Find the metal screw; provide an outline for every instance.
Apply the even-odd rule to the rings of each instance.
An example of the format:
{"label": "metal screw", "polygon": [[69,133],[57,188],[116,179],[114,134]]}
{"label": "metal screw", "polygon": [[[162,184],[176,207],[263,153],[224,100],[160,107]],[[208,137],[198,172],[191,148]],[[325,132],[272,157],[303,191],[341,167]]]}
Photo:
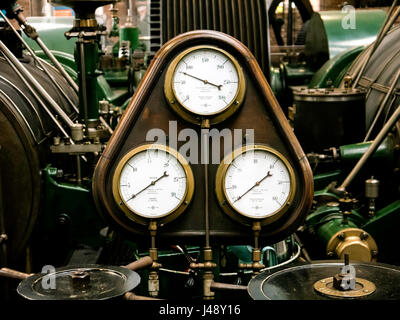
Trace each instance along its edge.
{"label": "metal screw", "polygon": [[341,233],[336,237],[340,240],[344,240],[345,238],[345,234],[343,233]]}
{"label": "metal screw", "polygon": [[360,239],[363,240],[364,240],[368,239],[369,235],[365,232],[364,232],[360,235]]}

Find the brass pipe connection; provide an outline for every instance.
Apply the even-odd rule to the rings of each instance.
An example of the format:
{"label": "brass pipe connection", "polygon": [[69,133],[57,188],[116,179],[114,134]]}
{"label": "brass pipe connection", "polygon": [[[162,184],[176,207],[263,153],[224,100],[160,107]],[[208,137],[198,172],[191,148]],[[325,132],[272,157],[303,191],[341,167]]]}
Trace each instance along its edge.
{"label": "brass pipe connection", "polygon": [[213,262],[207,261],[208,262],[200,263],[192,263],[190,264],[190,268],[194,270],[203,270],[212,269],[218,266]]}
{"label": "brass pipe connection", "polygon": [[98,24],[96,19],[91,18],[89,19],[75,19],[73,23],[73,27],[78,28],[97,28]]}
{"label": "brass pipe connection", "polygon": [[213,256],[211,247],[206,247],[203,252],[204,256],[204,262],[202,263],[191,263],[189,267],[193,270],[204,270],[203,277],[203,299],[206,300],[210,300],[214,299],[214,293],[211,289],[211,286],[214,282],[214,275],[212,270],[217,267],[216,263],[213,262]]}
{"label": "brass pipe connection", "polygon": [[156,247],[155,246],[155,239],[157,231],[157,222],[152,220],[149,224],[149,228],[151,239],[151,247],[149,250],[149,255],[153,261],[151,268],[150,266],[150,271],[148,281],[148,287],[149,295],[154,298],[158,297],[159,291],[160,291],[159,286],[159,276],[158,272],[160,267],[162,266],[158,261],[158,251]]}
{"label": "brass pipe connection", "polygon": [[260,271],[261,269],[265,268],[265,265],[261,263],[260,264],[261,258],[261,250],[257,248],[254,248],[252,253],[252,257],[253,263],[246,264],[242,264],[242,263],[238,265],[238,268],[242,270],[246,269],[250,269],[253,270],[253,276],[257,275]]}
{"label": "brass pipe connection", "polygon": [[252,259],[253,263],[251,264],[239,264],[239,269],[252,269],[253,271],[253,277],[257,275],[260,271],[262,269],[266,266],[260,263],[261,259],[261,251],[259,247],[259,237],[261,230],[261,225],[259,221],[255,221],[252,226],[252,230],[254,234],[254,246],[252,254]]}

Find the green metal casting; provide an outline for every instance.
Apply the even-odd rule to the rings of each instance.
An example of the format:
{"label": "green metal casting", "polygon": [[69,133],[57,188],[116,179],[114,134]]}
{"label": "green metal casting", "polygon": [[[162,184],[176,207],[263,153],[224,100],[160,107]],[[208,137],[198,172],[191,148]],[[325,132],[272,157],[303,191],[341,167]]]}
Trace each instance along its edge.
{"label": "green metal casting", "polygon": [[[64,33],[72,28],[74,17],[28,17],[27,19],[28,23],[34,27],[37,31],[41,39],[46,45],[50,50],[56,50],[60,52],[64,52],[73,55],[76,39],[74,38],[67,40]],[[23,37],[31,47],[35,50],[40,50],[40,47],[36,43],[36,42],[26,36],[25,33],[21,33]]]}
{"label": "green metal casting", "polygon": [[[362,143],[353,144],[342,146],[339,149],[340,153],[341,161],[346,162],[354,162],[358,161],[367,150],[372,142],[364,142]],[[382,143],[372,157],[372,159],[380,160],[380,163],[392,163],[394,157],[395,143],[392,135],[389,135]]]}
{"label": "green metal casting", "polygon": [[[340,176],[342,173],[341,169],[328,172],[320,173],[314,175],[314,189],[316,190],[320,190],[324,189],[327,185],[333,181],[338,181]],[[321,191],[315,191],[317,192],[315,193],[319,192]]]}
{"label": "green metal casting", "polygon": [[357,47],[349,49],[341,53],[337,54],[334,58],[327,61],[314,75],[308,87],[311,88],[322,88],[333,87],[337,88],[340,84],[348,69],[353,62],[356,58],[362,51],[366,47],[362,46]]}
{"label": "green metal casting", "polygon": [[[52,53],[55,57],[60,63],[68,74],[72,77],[72,78],[76,83],[78,80],[78,76],[77,72],[76,65],[73,55],[71,54],[59,51],[51,50]],[[49,62],[50,63],[49,59],[48,58],[44,52],[40,50],[35,51],[35,52],[37,56]]]}
{"label": "green metal casting", "polygon": [[[125,103],[125,101],[131,97],[125,84],[124,86],[121,81],[118,82],[112,78],[116,75],[112,72],[109,72],[107,78],[102,75],[97,76],[96,80],[97,80],[96,88],[97,94],[99,101],[105,99],[114,105],[119,106]],[[77,82],[78,80],[78,76],[76,64],[73,55],[67,53],[51,50],[54,55],[71,77]],[[34,52],[41,58],[48,61],[47,56],[41,51]],[[120,86],[109,86],[114,83],[118,84],[119,82]],[[127,79],[128,78],[124,78],[126,83]]]}
{"label": "green metal casting", "polygon": [[74,240],[77,244],[83,244],[97,249],[102,243],[103,239],[100,235],[100,230],[105,226],[99,217],[92,197],[91,190],[83,186],[79,186],[71,184],[56,182],[57,168],[49,166],[42,171],[45,189],[43,214],[41,218],[41,229],[44,234],[49,234],[55,229],[55,225],[58,223],[61,216],[69,222],[70,238]]}
{"label": "green metal casting", "polygon": [[384,258],[386,263],[396,264],[400,263],[397,252],[398,252],[398,238],[400,222],[400,200],[397,200],[377,211],[375,217],[372,218],[361,227],[374,238],[378,247],[378,262],[380,258]]}
{"label": "green metal casting", "polygon": [[358,226],[350,220],[347,221],[347,223],[344,223],[342,218],[336,218],[338,219],[333,219],[328,222],[324,224],[319,228],[318,229],[317,234],[320,240],[323,244],[325,246],[326,246],[331,238],[337,233],[345,229],[350,228],[358,228]]}
{"label": "green metal casting", "polygon": [[328,38],[330,59],[334,57],[341,52],[357,46],[366,46],[374,41],[379,31],[386,16],[386,12],[382,10],[370,9],[358,9],[354,11],[323,11],[319,12],[325,27],[325,30]]}
{"label": "green metal casting", "polygon": [[131,48],[135,50],[139,48],[140,43],[139,42],[139,29],[135,27],[126,26],[119,28],[119,33],[120,41],[129,41],[130,43]]}

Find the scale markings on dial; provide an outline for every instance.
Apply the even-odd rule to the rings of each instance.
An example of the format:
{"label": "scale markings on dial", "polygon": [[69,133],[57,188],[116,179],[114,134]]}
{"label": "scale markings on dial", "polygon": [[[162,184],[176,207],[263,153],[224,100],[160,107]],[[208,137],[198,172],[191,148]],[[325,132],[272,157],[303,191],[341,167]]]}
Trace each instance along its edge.
{"label": "scale markings on dial", "polygon": [[[146,145],[135,149],[128,153],[120,162],[114,175],[113,188],[114,197],[128,216],[143,223],[143,219],[158,219],[175,215],[179,215],[190,201],[193,194],[194,185],[193,180],[193,174],[189,165],[184,158],[175,151],[170,152],[170,148],[162,146]],[[137,168],[137,170],[132,170],[132,168]]]}
{"label": "scale markings on dial", "polygon": [[294,194],[294,176],[293,171],[287,161],[281,154],[270,148],[262,146],[252,147],[246,146],[239,154],[234,150],[236,155],[230,163],[226,164],[221,164],[217,173],[217,197],[224,210],[229,214],[233,213],[236,218],[240,215],[252,219],[266,219],[281,214],[287,210],[287,206]]}
{"label": "scale markings on dial", "polygon": [[189,49],[183,52],[173,60],[167,72],[164,88],[166,97],[172,108],[184,118],[189,121],[199,124],[198,116],[209,118],[212,123],[217,123],[234,113],[244,99],[245,87],[244,75],[237,61],[229,54],[224,50],[210,46],[197,46]]}

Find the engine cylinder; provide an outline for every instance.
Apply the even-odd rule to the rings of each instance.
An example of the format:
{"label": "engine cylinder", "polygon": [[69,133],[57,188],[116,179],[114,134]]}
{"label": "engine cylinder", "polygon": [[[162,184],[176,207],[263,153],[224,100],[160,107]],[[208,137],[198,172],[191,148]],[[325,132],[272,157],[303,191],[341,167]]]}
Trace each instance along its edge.
{"label": "engine cylinder", "polygon": [[301,144],[305,152],[319,152],[331,147],[337,147],[346,144],[361,142],[365,134],[365,91],[361,90],[329,88],[330,89],[307,89],[294,92],[294,102],[295,106],[294,115],[294,131]]}
{"label": "engine cylinder", "polygon": [[[8,262],[11,263],[18,258],[23,251],[31,234],[41,207],[41,199],[43,192],[41,184],[41,170],[49,161],[49,146],[52,141],[52,137],[57,133],[57,128],[30,90],[19,77],[5,59],[0,58],[0,148],[1,200],[3,204],[3,212],[5,224],[4,228],[8,238],[7,246],[8,250]],[[61,107],[72,119],[76,119],[76,114],[65,98],[54,85],[42,69],[37,67],[30,57],[25,57],[20,60],[25,67],[46,90]],[[48,70],[64,91],[74,103],[77,103],[77,97],[73,90],[52,66],[48,66]]]}
{"label": "engine cylinder", "polygon": [[[400,42],[398,41],[400,34],[400,26],[396,26],[389,32],[386,35],[368,61],[363,72],[355,88],[367,91],[366,101],[365,124],[367,130],[374,121],[375,117],[377,117],[375,125],[369,136],[369,140],[374,139],[383,125],[400,104],[398,93],[400,82],[397,74],[400,67]],[[348,78],[354,81],[357,77],[360,68],[370,54],[372,48],[372,44],[360,54],[349,69],[340,86],[342,88],[346,87],[345,79]]]}

